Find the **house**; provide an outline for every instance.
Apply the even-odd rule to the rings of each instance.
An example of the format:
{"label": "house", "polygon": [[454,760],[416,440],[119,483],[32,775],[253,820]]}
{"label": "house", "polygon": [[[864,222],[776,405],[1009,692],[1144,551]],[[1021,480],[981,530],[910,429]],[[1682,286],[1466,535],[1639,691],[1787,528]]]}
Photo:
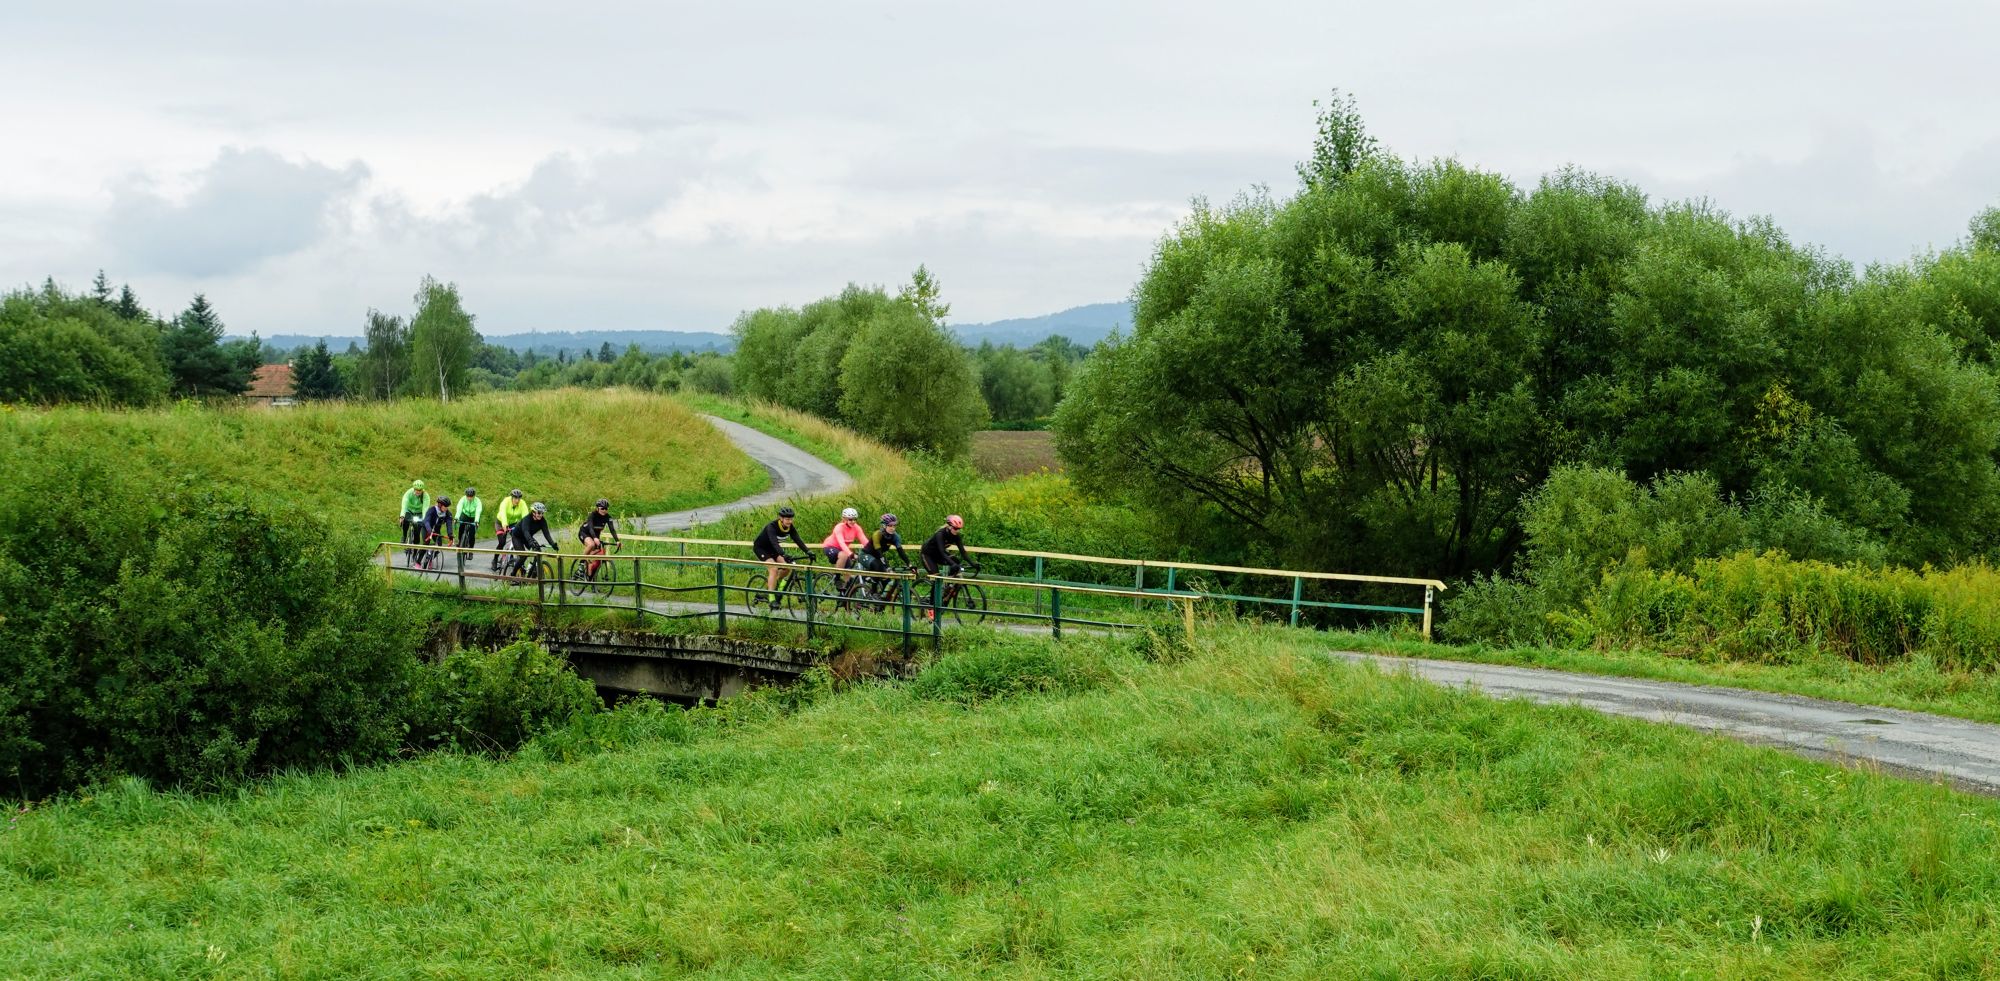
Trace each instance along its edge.
{"label": "house", "polygon": [[249,388],[242,396],[246,403],[258,407],[282,407],[296,404],[292,366],[284,364],[267,365],[259,366],[253,377]]}

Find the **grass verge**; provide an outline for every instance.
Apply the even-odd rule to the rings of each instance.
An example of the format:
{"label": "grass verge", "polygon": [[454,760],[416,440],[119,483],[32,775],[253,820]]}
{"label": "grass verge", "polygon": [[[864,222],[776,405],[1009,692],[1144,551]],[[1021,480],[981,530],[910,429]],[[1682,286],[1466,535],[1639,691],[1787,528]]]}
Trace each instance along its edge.
{"label": "grass verge", "polygon": [[629,710],[591,718],[505,761],[444,754],[341,776],[284,777],[224,798],[190,798],[122,782],[14,816],[0,835],[0,961],[22,976],[418,975],[1003,976],[1867,977],[1972,975],[2000,969],[2000,932],[1990,898],[2000,886],[2000,802],[1811,762],[1688,732],[1565,708],[1503,703],[1324,659],[1317,638],[1224,627],[1198,645],[1007,640],[949,654],[917,682],[833,688],[826,680],[696,713]]}

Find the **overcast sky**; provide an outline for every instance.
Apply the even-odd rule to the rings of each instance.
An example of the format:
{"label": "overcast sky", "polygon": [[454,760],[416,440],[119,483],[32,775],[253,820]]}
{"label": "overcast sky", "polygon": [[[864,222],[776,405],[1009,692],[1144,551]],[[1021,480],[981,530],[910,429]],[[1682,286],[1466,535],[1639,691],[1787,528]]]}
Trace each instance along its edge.
{"label": "overcast sky", "polygon": [[57,280],[80,289],[100,266],[164,312],[204,290],[236,333],[358,333],[367,307],[404,313],[423,273],[457,282],[488,335],[540,329],[724,329],[740,309],[813,300],[851,281],[896,285],[921,261],[940,276],[957,323],[1027,315],[1127,296],[1155,241],[1196,195],[1223,200],[1256,183],[1286,190],[1312,139],[1313,101],[1335,86],[1356,95],[1371,129],[1401,157],[1452,156],[1523,183],[1570,163],[1637,182],[1657,200],[1704,196],[1738,215],[1770,214],[1793,236],[1865,265],[1955,243],[1976,210],[2000,203],[2000,110],[1993,104],[2000,3],[1819,0],[1281,3],[794,3],[172,3],[15,0],[1,7],[0,285]]}

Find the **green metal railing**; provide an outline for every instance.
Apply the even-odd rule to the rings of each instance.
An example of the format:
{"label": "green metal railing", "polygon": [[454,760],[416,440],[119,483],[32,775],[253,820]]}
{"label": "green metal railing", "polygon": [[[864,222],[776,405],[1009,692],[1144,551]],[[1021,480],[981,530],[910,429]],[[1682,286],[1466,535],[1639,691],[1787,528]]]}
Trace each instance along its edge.
{"label": "green metal railing", "polygon": [[[541,608],[618,610],[665,620],[714,618],[717,633],[726,634],[732,618],[798,624],[809,640],[824,629],[895,635],[906,648],[925,637],[937,647],[947,626],[991,623],[1002,629],[1039,632],[1043,628],[1059,639],[1066,629],[1126,630],[1159,622],[1110,619],[1102,613],[1105,604],[1129,600],[1137,607],[1156,602],[1180,613],[1179,622],[1191,640],[1195,629],[1194,606],[1205,598],[1191,593],[1172,594],[1053,582],[1037,585],[1034,611],[988,602],[988,588],[1015,590],[1023,586],[1003,580],[823,568],[809,562],[783,566],[780,571],[797,579],[774,592],[766,586],[771,565],[755,560],[709,555],[584,555],[551,550],[534,552],[383,542],[377,547],[392,588],[435,595],[435,591],[398,586],[415,580],[455,586],[454,596],[465,601],[510,603]],[[525,561],[532,566],[519,576],[491,570],[492,559]],[[864,582],[888,593],[886,597],[863,588]],[[977,605],[958,598],[977,596]]]}
{"label": "green metal railing", "polygon": [[[1004,582],[1028,587],[1034,599],[1029,611],[1041,614],[1041,589],[1051,584],[1106,589],[1102,583],[1085,582],[1059,575],[1058,570],[1072,568],[1095,571],[1101,576],[1116,575],[1115,569],[1131,569],[1132,588],[1114,587],[1134,597],[1189,597],[1276,609],[1284,613],[1290,626],[1300,626],[1303,614],[1316,609],[1409,615],[1420,618],[1422,635],[1427,642],[1431,638],[1435,597],[1447,587],[1441,580],[1432,579],[1270,569],[1168,561],[1142,560],[1011,549],[972,547],[965,550],[972,555],[1000,559],[1014,564],[1015,574],[992,572],[980,578],[989,588]],[[1389,589],[1422,589],[1421,606],[1310,598],[1306,594],[1308,584]],[[690,547],[748,549],[752,543],[745,541],[627,534],[626,541],[673,545],[684,556]],[[1268,581],[1282,594],[1260,595],[1246,591],[1204,587],[1188,582],[1189,573],[1232,577],[1244,583]]]}

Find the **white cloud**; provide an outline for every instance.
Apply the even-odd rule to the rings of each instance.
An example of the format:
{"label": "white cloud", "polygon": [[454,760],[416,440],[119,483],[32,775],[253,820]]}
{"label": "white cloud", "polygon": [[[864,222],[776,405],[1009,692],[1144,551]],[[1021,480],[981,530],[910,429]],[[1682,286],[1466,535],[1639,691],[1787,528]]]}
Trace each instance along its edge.
{"label": "white cloud", "polygon": [[367,167],[355,162],[337,170],[312,162],[293,163],[268,150],[226,148],[210,165],[191,179],[192,187],[186,194],[171,198],[144,176],[131,178],[115,189],[100,231],[105,249],[138,273],[162,272],[195,279],[247,271],[263,260],[304,250],[328,231],[335,206],[367,178]]}

